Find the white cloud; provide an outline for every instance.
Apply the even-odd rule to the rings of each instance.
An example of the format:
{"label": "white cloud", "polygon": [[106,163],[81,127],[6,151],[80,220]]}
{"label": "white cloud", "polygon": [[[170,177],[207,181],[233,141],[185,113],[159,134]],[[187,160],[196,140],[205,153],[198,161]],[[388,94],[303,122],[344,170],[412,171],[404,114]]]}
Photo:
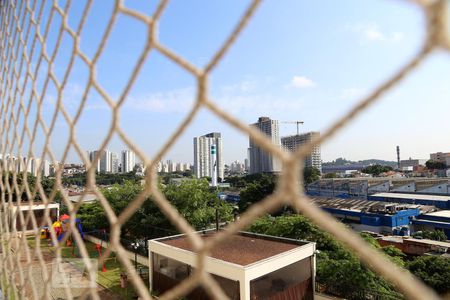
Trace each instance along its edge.
{"label": "white cloud", "polygon": [[185,112],[191,107],[194,102],[195,98],[195,89],[191,87],[181,89],[173,90],[165,92],[158,92],[140,96],[136,97],[132,96],[127,99],[124,105],[125,109],[129,108],[133,109],[140,110],[155,112],[163,112],[170,113]]}
{"label": "white cloud", "polygon": [[[267,93],[262,93],[257,90],[257,81],[242,81],[244,82],[223,86],[219,86],[211,95],[213,101],[229,112],[234,114],[245,113],[249,111],[267,114],[268,111],[273,112],[279,112],[297,110],[303,108],[303,102],[297,98],[291,99],[284,97],[279,98]],[[128,109],[161,113],[186,113],[192,106],[195,100],[196,92],[195,87],[188,87],[164,92],[158,92],[140,96],[130,96],[124,104],[124,109]]]}
{"label": "white cloud", "polygon": [[381,30],[379,25],[375,23],[358,23],[360,24],[345,25],[345,30],[359,35],[362,42],[396,42],[402,40],[404,36],[402,32],[390,31],[391,32]]}
{"label": "white cloud", "polygon": [[363,34],[366,39],[370,41],[380,41],[385,40],[386,37],[384,35],[378,28],[377,26],[372,26],[365,29],[364,28]]}
{"label": "white cloud", "polygon": [[305,88],[314,87],[317,85],[314,81],[304,76],[294,76],[291,81],[289,87],[301,88]]}
{"label": "white cloud", "polygon": [[263,95],[257,94],[253,94],[251,95],[221,95],[216,98],[213,97],[213,101],[230,113],[235,114],[251,112],[259,114],[275,113],[298,110],[305,107],[299,99],[294,100],[285,98],[278,98],[268,94]]}
{"label": "white cloud", "polygon": [[219,89],[221,93],[230,93],[235,92],[248,93],[256,90],[257,86],[257,82],[254,80],[244,80],[244,81],[237,83],[234,84],[221,86]]}
{"label": "white cloud", "polygon": [[364,89],[356,88],[345,88],[347,89],[343,89],[340,94],[339,99],[346,100],[350,100],[361,97],[363,95],[365,91]]}
{"label": "white cloud", "polygon": [[[74,114],[78,109],[81,104],[84,92],[84,87],[76,83],[68,83],[65,87],[62,93],[62,104],[67,112]],[[83,109],[86,110],[101,110],[110,109],[106,102],[98,94],[90,92],[87,97],[87,101]],[[43,102],[53,108],[57,103],[57,95],[53,93],[49,93],[45,98]]]}

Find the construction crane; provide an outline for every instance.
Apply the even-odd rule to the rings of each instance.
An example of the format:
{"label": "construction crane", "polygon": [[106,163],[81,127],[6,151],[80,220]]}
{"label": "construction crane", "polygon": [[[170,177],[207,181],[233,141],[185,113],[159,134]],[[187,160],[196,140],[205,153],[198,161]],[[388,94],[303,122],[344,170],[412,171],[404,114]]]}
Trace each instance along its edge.
{"label": "construction crane", "polygon": [[284,121],[279,123],[288,124],[296,124],[297,126],[297,135],[299,135],[299,126],[300,124],[304,124],[304,122],[302,121]]}

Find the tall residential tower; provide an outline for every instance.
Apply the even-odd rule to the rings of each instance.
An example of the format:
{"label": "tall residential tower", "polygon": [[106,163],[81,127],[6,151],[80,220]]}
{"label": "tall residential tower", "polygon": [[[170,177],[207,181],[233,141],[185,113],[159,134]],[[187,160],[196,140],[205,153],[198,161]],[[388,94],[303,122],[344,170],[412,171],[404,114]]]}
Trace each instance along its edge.
{"label": "tall residential tower", "polygon": [[[224,177],[223,151],[223,145],[221,135],[220,133],[214,132],[199,137],[195,137],[193,141],[194,145],[194,173],[197,178],[208,177],[212,177],[212,172],[214,164],[212,153],[212,148],[215,148],[216,160],[216,169],[218,176],[223,179]],[[215,147],[211,146],[215,145]]]}
{"label": "tall residential tower", "polygon": [[[282,137],[281,140],[283,147],[287,150],[293,152],[300,147],[309,143],[319,138],[321,133],[317,132],[309,132],[307,133],[299,134],[290,136]],[[317,168],[322,173],[322,169],[321,152],[320,145],[316,145],[318,146],[314,146],[312,152],[308,154],[305,158],[305,167],[313,167]]]}
{"label": "tall residential tower", "polygon": [[91,162],[93,162],[95,158],[99,157],[99,158],[96,163],[96,171],[100,173],[111,173],[112,171],[112,153],[108,150],[104,150],[102,151],[88,151],[88,155]]}
{"label": "tall residential tower", "polygon": [[[281,171],[281,162],[277,158],[266,152],[253,142],[251,138],[249,140],[249,146],[250,170],[249,174],[260,173],[269,172],[269,173]],[[260,117],[257,123],[250,125],[258,129],[270,138],[273,144],[280,146],[279,124],[277,120],[272,120],[267,117]]]}
{"label": "tall residential tower", "polygon": [[121,172],[124,173],[132,172],[136,164],[135,158],[135,154],[133,151],[127,150],[123,150],[121,153]]}

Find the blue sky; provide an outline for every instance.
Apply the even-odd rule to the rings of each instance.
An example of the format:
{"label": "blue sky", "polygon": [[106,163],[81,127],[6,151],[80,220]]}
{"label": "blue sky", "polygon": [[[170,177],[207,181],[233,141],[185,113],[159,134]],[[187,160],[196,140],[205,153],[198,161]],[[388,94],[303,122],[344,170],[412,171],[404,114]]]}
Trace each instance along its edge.
{"label": "blue sky", "polygon": [[[211,76],[211,94],[214,101],[246,123],[254,123],[260,115],[283,121],[305,120],[302,131],[324,131],[335,120],[347,112],[356,102],[414,56],[424,36],[424,21],[419,10],[405,1],[361,0],[283,1],[268,0],[263,2],[248,26]],[[450,128],[448,121],[450,86],[450,67],[448,54],[436,52],[420,68],[369,110],[322,147],[322,159],[327,161],[340,157],[354,160],[372,158],[395,160],[395,146],[400,145],[403,158],[412,157],[427,158],[430,152],[450,151],[450,140],[446,134]],[[195,79],[165,57],[154,51],[149,56],[121,111],[121,126],[131,139],[150,157],[156,153],[186,114],[195,96]],[[220,46],[241,16],[249,2],[239,1],[174,0],[170,2],[161,19],[159,30],[160,42],[197,66],[203,66]],[[97,66],[97,79],[114,100],[121,92],[143,46],[146,35],[143,23],[124,15],[120,15]],[[202,110],[195,121],[167,155],[166,159],[193,162],[192,137],[219,130],[223,134],[225,162],[245,159],[249,138],[221,121],[206,110]],[[111,113],[99,95],[91,90],[86,108],[77,127],[77,140],[84,149],[93,150],[99,146],[110,125]],[[81,36],[81,49],[89,58],[94,55],[113,7],[113,1],[95,1]],[[64,92],[64,103],[70,114],[74,114],[88,77],[88,69],[78,57]],[[63,39],[53,69],[59,79],[63,77],[72,48],[72,40],[66,35]],[[67,127],[60,116],[51,143],[52,148],[59,157],[67,140]],[[47,123],[54,110],[56,90],[50,86],[44,101],[43,115]],[[69,24],[73,29],[77,26],[85,1],[73,1],[69,14]],[[155,1],[124,1],[127,7],[151,14],[155,8]],[[58,27],[52,26],[46,50],[52,51]],[[124,147],[117,135],[108,146],[112,151],[119,151]],[[281,135],[295,134],[295,125],[281,124]],[[43,66],[38,86],[41,87],[45,70]],[[37,141],[34,151],[41,151],[41,141]],[[71,161],[79,161],[74,151],[70,156]]]}

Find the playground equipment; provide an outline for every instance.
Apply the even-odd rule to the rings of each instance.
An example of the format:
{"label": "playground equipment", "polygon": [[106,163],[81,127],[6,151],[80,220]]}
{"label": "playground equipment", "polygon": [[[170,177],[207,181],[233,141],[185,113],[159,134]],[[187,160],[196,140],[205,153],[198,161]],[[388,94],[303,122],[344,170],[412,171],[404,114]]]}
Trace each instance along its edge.
{"label": "playground equipment", "polygon": [[[102,246],[99,244],[95,244],[95,249],[98,251],[99,259],[101,259],[102,253]],[[102,272],[106,272],[106,267],[105,262],[103,259],[102,268]]]}
{"label": "playground equipment", "polygon": [[[66,233],[69,232],[70,224],[70,216],[66,214],[64,214],[58,219],[60,220],[55,221],[52,225],[53,228],[57,237],[58,242],[62,241]],[[75,226],[82,239],[84,240],[84,233],[82,229],[81,219],[76,218],[75,221]],[[50,237],[50,233],[48,228],[43,228],[41,231],[41,238],[45,238],[49,239]],[[74,243],[74,239],[72,237],[72,233],[69,233],[69,237],[66,240],[66,246],[70,246]]]}

